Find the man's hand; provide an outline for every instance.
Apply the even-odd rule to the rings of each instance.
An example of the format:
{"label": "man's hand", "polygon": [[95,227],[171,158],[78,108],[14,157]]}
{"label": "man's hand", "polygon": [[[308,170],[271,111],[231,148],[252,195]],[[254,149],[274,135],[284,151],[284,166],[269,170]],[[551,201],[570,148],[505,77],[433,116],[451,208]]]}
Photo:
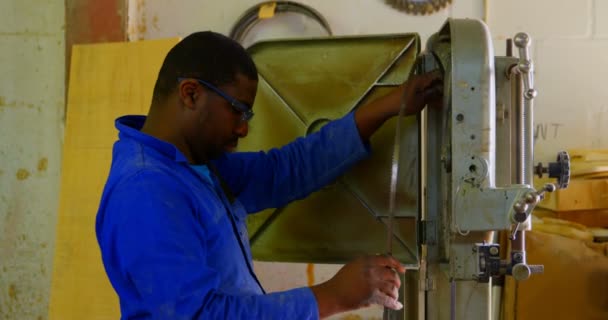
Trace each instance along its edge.
{"label": "man's hand", "polygon": [[443,81],[440,72],[436,71],[420,75],[414,75],[404,83],[390,93],[367,104],[358,108],[355,112],[355,120],[362,140],[368,141],[371,136],[385,121],[394,116],[398,115],[402,105],[405,101],[405,115],[412,115],[421,111],[427,104],[434,105],[441,101],[443,94]]}
{"label": "man's hand", "polygon": [[[443,88],[443,81],[440,72],[436,71],[420,75],[414,75],[391,94],[400,94],[405,103],[405,115],[412,115],[419,112],[428,104],[436,104],[436,102],[442,98]],[[400,107],[395,111],[398,115]]]}
{"label": "man's hand", "polygon": [[392,309],[399,309],[403,306],[397,301],[399,289],[401,282],[398,273],[404,273],[405,269],[399,262],[390,256],[379,255],[362,257],[345,265],[333,278],[326,282],[315,286],[311,288],[316,298],[319,310],[319,316],[323,318],[337,313],[356,309],[374,304],[379,304]]}

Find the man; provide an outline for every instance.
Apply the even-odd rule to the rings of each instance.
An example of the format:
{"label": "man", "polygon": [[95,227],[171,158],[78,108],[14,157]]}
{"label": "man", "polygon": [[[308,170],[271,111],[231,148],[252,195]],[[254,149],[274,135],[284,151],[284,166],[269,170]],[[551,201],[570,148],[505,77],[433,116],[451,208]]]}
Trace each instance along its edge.
{"label": "man", "polygon": [[428,99],[437,95],[432,90],[437,76],[429,75],[414,78],[390,94],[356,110],[343,118],[330,123],[318,132],[267,153],[232,153],[240,139],[247,135],[257,88],[257,71],[251,58],[239,44],[217,33],[199,32],[186,37],[167,54],[158,76],[148,116],[124,116],[115,121],[120,136],[114,147],[112,164],[97,216],[96,230],[106,272],[119,297],[123,319],[315,319],[377,303],[393,308],[400,308],[397,299],[400,282],[397,273],[406,271],[395,259],[387,256],[362,257],[346,265],[329,281],[309,288],[300,288],[266,295],[254,274],[245,221],[247,215],[271,207],[279,207],[306,196],[334,180],[353,164],[368,155],[367,141],[383,122],[398,113],[402,96],[406,96],[409,115],[418,112]]}

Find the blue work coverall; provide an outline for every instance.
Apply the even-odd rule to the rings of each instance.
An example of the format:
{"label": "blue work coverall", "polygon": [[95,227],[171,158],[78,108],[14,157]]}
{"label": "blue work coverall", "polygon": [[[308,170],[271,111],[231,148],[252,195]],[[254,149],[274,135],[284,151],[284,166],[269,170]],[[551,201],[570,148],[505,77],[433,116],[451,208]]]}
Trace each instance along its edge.
{"label": "blue work coverall", "polygon": [[312,291],[307,287],[266,294],[254,274],[246,223],[246,215],[268,208],[280,207],[294,200],[300,199],[333,181],[355,163],[369,154],[369,149],[359,136],[352,113],[328,124],[317,133],[298,139],[284,147],[266,152],[243,152],[227,153],[213,163],[234,198],[223,192],[221,182],[203,166],[191,166],[184,155],[173,145],[140,132],[145,116],[125,116],[115,120],[120,139],[114,144],[111,170],[103,192],[96,222],[96,232],[106,272],[120,300],[122,319],[318,319],[318,308]]}

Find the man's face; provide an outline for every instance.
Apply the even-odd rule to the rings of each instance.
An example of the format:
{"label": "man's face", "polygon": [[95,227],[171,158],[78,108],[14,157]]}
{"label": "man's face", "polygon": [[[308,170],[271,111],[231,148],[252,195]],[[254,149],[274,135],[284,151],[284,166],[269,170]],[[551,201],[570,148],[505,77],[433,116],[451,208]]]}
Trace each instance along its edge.
{"label": "man's face", "polygon": [[217,92],[201,84],[201,89],[207,91],[207,98],[198,113],[197,123],[195,123],[196,141],[193,141],[195,152],[195,160],[198,161],[215,159],[225,152],[230,152],[234,151],[238,143],[238,139],[245,137],[248,133],[249,126],[248,121],[243,120],[243,112],[232,106],[229,100],[233,98],[250,109],[253,105],[257,89],[257,81],[242,75],[238,74],[233,83],[217,87],[228,99]]}

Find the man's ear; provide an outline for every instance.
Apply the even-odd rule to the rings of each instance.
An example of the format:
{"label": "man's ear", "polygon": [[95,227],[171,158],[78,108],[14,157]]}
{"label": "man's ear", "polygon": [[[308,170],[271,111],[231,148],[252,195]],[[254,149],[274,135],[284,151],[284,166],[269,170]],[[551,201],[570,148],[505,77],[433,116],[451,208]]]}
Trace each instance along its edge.
{"label": "man's ear", "polygon": [[184,79],[186,80],[181,81],[178,88],[178,95],[180,99],[185,107],[190,109],[194,109],[196,100],[203,93],[200,89],[196,81],[188,79]]}

